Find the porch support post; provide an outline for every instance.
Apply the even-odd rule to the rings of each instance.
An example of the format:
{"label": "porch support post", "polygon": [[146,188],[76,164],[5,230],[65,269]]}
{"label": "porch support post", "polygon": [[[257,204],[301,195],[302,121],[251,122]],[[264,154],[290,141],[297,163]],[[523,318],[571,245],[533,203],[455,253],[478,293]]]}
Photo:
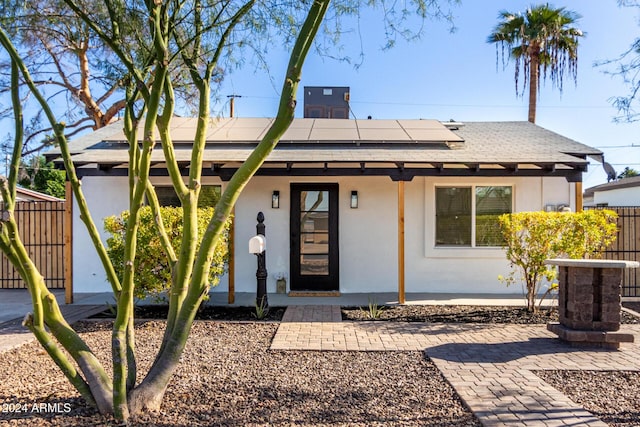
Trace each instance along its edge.
{"label": "porch support post", "polygon": [[581,212],[583,209],[583,189],[582,182],[575,182],[575,196],[576,212]]}
{"label": "porch support post", "polygon": [[66,181],[65,186],[65,204],[63,232],[63,249],[64,265],[63,269],[65,288],[65,304],[73,304],[73,238],[73,193],[70,181]]}
{"label": "porch support post", "polygon": [[231,213],[233,218],[231,222],[229,232],[228,249],[229,253],[228,268],[228,304],[234,304],[235,300],[235,206]]}
{"label": "porch support post", "polygon": [[398,300],[399,304],[405,304],[405,220],[404,181],[399,179],[398,184]]}

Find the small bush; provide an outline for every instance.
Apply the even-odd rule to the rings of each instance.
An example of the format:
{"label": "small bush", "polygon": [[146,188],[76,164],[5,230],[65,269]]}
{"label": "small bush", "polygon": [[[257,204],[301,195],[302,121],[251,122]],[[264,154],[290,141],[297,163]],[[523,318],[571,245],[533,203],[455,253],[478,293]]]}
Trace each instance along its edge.
{"label": "small bush", "polygon": [[[147,206],[141,209],[135,263],[134,292],[135,298],[144,298],[150,296],[158,296],[169,289],[171,282],[171,269],[157,233],[157,229],[151,208]],[[119,277],[123,277],[124,269],[124,241],[129,212],[124,210],[120,215],[108,217],[104,221],[105,230],[111,235],[107,240],[108,254]],[[182,236],[182,209],[173,207],[161,207],[160,211],[167,234],[176,252],[179,252]],[[225,272],[228,259],[228,237],[230,221],[226,224],[224,234],[215,250],[209,275],[210,286],[216,286],[219,282],[219,277]],[[213,208],[198,208],[198,235],[200,240],[214,212]]]}
{"label": "small bush", "polygon": [[369,310],[365,310],[361,308],[359,309],[364,313],[365,313],[368,318],[376,320],[376,319],[380,319],[381,316],[384,309],[384,306],[378,305],[378,304],[375,298],[369,298],[368,309]]}
{"label": "small bush", "polygon": [[518,281],[523,281],[526,287],[528,310],[535,311],[535,299],[539,292],[544,279],[549,283],[549,289],[553,289],[556,276],[556,269],[543,263],[547,259],[560,257],[575,258],[599,257],[602,253],[615,239],[617,234],[616,213],[609,210],[592,210],[576,213],[538,212],[524,212],[502,215],[499,219],[500,226],[505,242],[507,259],[510,261],[512,269],[508,277],[498,277],[508,285]]}

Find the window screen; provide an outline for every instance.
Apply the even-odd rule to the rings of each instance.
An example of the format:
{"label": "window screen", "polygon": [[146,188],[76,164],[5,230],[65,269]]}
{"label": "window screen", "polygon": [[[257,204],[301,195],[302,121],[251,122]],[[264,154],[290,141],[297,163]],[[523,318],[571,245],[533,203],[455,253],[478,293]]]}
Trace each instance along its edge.
{"label": "window screen", "polygon": [[447,188],[436,188],[436,246],[471,246],[471,187],[463,188],[445,187]]}
{"label": "window screen", "polygon": [[502,246],[504,242],[499,226],[498,217],[503,214],[512,212],[512,188],[505,186],[478,186],[475,191],[476,199],[476,216],[475,220],[476,228],[476,246]]}

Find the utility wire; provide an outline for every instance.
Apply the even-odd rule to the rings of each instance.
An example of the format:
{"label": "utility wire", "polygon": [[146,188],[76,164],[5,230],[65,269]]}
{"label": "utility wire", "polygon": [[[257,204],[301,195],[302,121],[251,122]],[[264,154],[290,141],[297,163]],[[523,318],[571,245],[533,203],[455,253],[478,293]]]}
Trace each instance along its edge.
{"label": "utility wire", "polygon": [[[438,107],[463,107],[486,108],[522,108],[527,106],[524,104],[460,104],[426,103],[404,102],[380,101],[350,101],[350,104],[379,105],[419,106]],[[538,105],[538,108],[553,108],[562,109],[566,108],[577,109],[609,109],[614,108],[608,104],[606,105]],[[279,98],[270,96],[242,95],[246,98],[279,100]]]}
{"label": "utility wire", "polygon": [[640,144],[637,144],[633,143],[629,145],[605,146],[598,146],[593,148],[595,148],[599,149],[616,148],[640,148]]}

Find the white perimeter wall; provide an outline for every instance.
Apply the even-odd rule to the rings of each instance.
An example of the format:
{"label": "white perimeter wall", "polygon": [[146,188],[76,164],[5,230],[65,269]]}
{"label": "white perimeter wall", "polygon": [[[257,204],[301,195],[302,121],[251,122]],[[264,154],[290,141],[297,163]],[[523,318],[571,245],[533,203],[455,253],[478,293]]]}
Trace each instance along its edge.
{"label": "white perimeter wall", "polygon": [[597,206],[599,204],[606,204],[609,206],[640,206],[640,187],[630,187],[624,188],[603,191],[596,191],[594,194],[593,205]]}
{"label": "white perimeter wall", "polygon": [[[111,291],[111,287],[107,281],[104,269],[84,224],[80,219],[77,201],[74,197],[73,211],[73,293],[98,292],[104,292]],[[128,209],[128,177],[83,177],[82,182],[82,189],[96,226],[100,232],[105,245],[108,235],[104,230],[103,220],[107,217]]]}
{"label": "white perimeter wall", "polygon": [[[386,177],[352,177],[340,178],[256,177],[246,187],[236,206],[235,217],[235,292],[256,292],[256,257],[248,253],[248,240],[255,235],[256,217],[260,210],[265,216],[267,247],[268,293],[275,292],[276,274],[289,275],[289,233],[290,183],[327,182],[339,184],[339,219],[340,291],[346,293],[397,292],[397,183]],[[417,178],[405,184],[405,230],[406,292],[520,293],[520,289],[507,289],[496,277],[509,271],[503,250],[480,248],[434,248],[434,187],[440,185],[513,185],[515,194],[514,211],[542,210],[546,204],[568,204],[575,211],[575,187],[562,178],[471,179],[465,178]],[[78,215],[77,206],[74,202],[74,293],[110,291],[100,262]],[[82,181],[86,199],[106,242],[102,219],[128,208],[127,177],[85,177]],[[271,209],[271,195],[274,190],[280,191],[280,209]],[[359,206],[356,210],[348,207],[352,190],[358,191]],[[223,184],[218,178],[209,177],[204,179],[203,185]],[[228,283],[225,277],[214,291],[227,292]],[[153,180],[155,185],[169,185],[168,177]]]}

